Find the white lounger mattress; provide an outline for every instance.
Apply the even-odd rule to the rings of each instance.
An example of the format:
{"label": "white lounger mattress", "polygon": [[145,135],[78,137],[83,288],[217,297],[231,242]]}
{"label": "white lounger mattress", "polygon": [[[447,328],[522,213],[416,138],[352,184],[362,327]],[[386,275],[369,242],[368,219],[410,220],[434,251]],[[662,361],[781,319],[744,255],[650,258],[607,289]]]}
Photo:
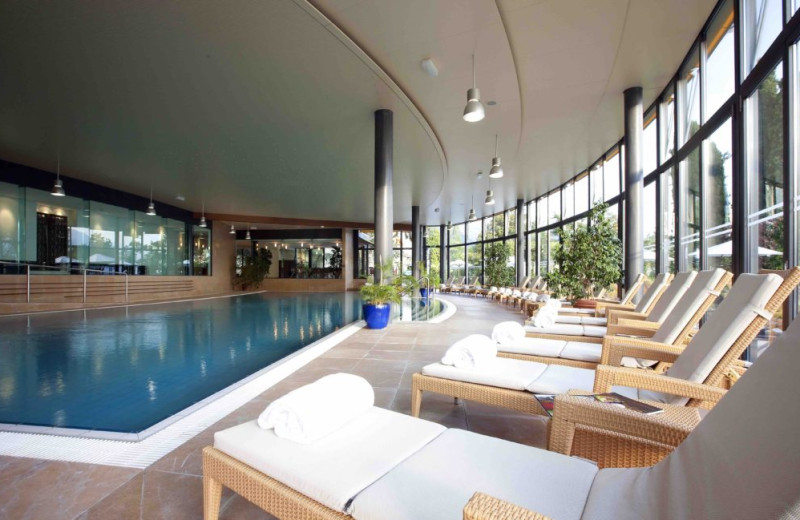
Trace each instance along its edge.
{"label": "white lounger mattress", "polygon": [[607,334],[607,327],[603,326],[557,323],[550,327],[538,327],[528,324],[525,325],[526,332],[540,334],[550,334],[576,336],[603,337]]}
{"label": "white lounger mattress", "polygon": [[[553,339],[525,337],[511,344],[498,344],[498,352],[567,359],[599,363],[602,355],[602,344],[576,341],[570,341]],[[635,358],[623,357],[621,366],[634,367],[639,366]]]}
{"label": "white lounger mattress", "polygon": [[591,487],[598,470],[595,465],[582,459],[565,457],[559,454],[456,429],[449,429],[358,495],[353,502],[351,513],[356,520],[401,520],[460,519],[466,503],[477,490],[560,520],[578,520],[581,516]]}
{"label": "white lounger mattress", "polygon": [[214,447],[334,510],[346,512],[351,498],[445,431],[442,425],[374,407],[340,429],[313,444],[303,445],[277,437],[272,430],[264,430],[252,421],[215,433]]}

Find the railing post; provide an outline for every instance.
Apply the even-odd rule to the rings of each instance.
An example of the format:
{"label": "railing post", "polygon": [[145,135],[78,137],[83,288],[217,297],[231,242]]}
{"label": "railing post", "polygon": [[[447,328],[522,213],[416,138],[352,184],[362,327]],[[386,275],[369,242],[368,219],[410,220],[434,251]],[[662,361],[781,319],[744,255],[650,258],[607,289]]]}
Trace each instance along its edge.
{"label": "railing post", "polygon": [[87,293],[87,271],[84,267],[83,274],[83,301],[84,305],[86,303]]}
{"label": "railing post", "polygon": [[125,279],[124,277],[125,283],[125,302],[128,303],[129,303],[128,291],[128,281],[129,279],[127,274],[125,274]]}
{"label": "railing post", "polygon": [[25,267],[27,267],[26,272],[26,283],[27,287],[26,294],[26,299],[27,303],[30,303],[31,299],[30,288],[31,290],[31,279],[30,266],[29,264]]}

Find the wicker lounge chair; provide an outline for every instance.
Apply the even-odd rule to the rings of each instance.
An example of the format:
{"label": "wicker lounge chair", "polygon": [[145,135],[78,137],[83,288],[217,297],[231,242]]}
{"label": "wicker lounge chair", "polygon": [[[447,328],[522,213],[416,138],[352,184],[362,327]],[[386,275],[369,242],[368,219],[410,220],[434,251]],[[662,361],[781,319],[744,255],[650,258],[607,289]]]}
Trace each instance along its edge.
{"label": "wicker lounge chair", "polygon": [[453,276],[452,280],[449,285],[448,285],[441,289],[441,292],[453,292],[454,288],[455,288],[463,284],[465,279],[464,277],[461,277],[459,281],[457,282],[456,283],[457,278]]}
{"label": "wicker lounge chair", "polygon": [[[495,369],[489,372],[462,370],[436,363],[424,367],[422,372],[412,375],[412,415],[419,416],[423,392],[432,392],[538,415],[547,414],[531,394],[560,394],[572,389],[607,393],[612,388],[632,398],[671,404],[710,408],[726,391],[721,383],[744,350],[768,321],[768,316],[779,308],[800,280],[800,269],[795,268],[784,281],[777,275],[741,275],[730,292],[700,331],[685,348],[636,338],[615,338],[604,345],[602,365],[593,370],[557,364],[548,365],[514,359],[499,359]],[[669,377],[651,370],[620,367],[624,357],[638,358],[673,363]]]}
{"label": "wicker lounge chair", "polygon": [[[338,448],[342,453],[328,453],[317,446],[302,446],[299,454],[316,456],[317,465],[296,467],[292,474],[278,475],[259,469],[254,461],[228,453],[223,441],[237,428],[248,428],[247,423],[215,434],[215,446],[203,449],[205,520],[217,520],[223,485],[280,519],[309,519],[404,520],[426,518],[460,518],[471,520],[525,520],[555,518],[561,520],[603,520],[724,518],[728,520],[796,517],[800,508],[800,452],[796,448],[796,433],[800,428],[800,409],[796,402],[800,387],[795,372],[800,362],[800,324],[794,325],[759,361],[669,457],[651,468],[600,469],[581,459],[455,429],[442,431],[425,445],[377,477],[367,479],[349,496],[335,497],[347,505],[339,509],[325,505],[318,497],[328,491],[318,477],[341,469],[323,466],[336,457],[361,463],[361,436]],[[242,444],[257,451],[277,441],[270,431],[263,430]],[[412,419],[411,433],[431,428],[426,420]],[[556,407],[567,404],[570,398],[558,396]],[[314,498],[305,489],[317,487]]]}
{"label": "wicker lounge chair", "polygon": [[445,282],[440,284],[438,288],[440,292],[444,292],[446,288],[450,287],[452,284],[454,280],[455,276],[450,276]]}
{"label": "wicker lounge chair", "polygon": [[[604,326],[608,324],[608,314],[624,311],[632,311],[644,315],[648,315],[671,282],[674,275],[667,273],[660,273],[645,291],[637,304],[630,303],[637,291],[628,293],[623,301],[615,304],[602,305],[602,302],[598,302],[598,307],[595,311],[596,316],[587,316],[583,313],[576,314],[572,311],[581,309],[560,309],[555,323],[562,323],[584,325],[597,325]],[[605,315],[596,315],[601,313]]]}
{"label": "wicker lounge chair", "polygon": [[715,269],[698,273],[683,295],[676,301],[666,302],[672,304],[669,313],[650,313],[645,320],[626,321],[617,316],[616,323],[607,327],[588,325],[560,324],[556,323],[553,327],[541,328],[526,325],[527,336],[533,338],[551,339],[567,341],[577,341],[593,343],[602,343],[604,336],[619,334],[648,337],[653,335],[661,326],[661,322],[677,318],[682,327],[679,340],[685,341],[694,328],[722,291],[731,282],[732,274],[722,269]]}

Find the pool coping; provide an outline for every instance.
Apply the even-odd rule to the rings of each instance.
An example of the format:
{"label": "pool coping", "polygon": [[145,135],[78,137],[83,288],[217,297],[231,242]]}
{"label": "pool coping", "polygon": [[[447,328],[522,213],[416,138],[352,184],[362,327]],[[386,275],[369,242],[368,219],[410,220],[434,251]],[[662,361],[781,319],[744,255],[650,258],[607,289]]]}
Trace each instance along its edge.
{"label": "pool coping", "polygon": [[253,399],[366,326],[363,319],[349,324],[332,333],[238,381],[147,429],[138,433],[120,433],[107,431],[10,424],[0,424],[0,455],[138,468],[145,468],[241,406]]}

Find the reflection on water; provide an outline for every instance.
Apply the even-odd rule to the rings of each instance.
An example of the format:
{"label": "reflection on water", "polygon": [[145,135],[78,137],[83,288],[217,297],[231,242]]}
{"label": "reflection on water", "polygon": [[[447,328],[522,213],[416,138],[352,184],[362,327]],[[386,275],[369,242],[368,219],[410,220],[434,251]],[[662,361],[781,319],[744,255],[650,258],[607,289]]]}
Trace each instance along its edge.
{"label": "reflection on water", "polygon": [[0,318],[0,422],[69,427],[126,432],[138,432],[276,361],[348,323],[360,318],[360,301],[355,293],[324,293],[292,296],[261,294],[181,303]]}

